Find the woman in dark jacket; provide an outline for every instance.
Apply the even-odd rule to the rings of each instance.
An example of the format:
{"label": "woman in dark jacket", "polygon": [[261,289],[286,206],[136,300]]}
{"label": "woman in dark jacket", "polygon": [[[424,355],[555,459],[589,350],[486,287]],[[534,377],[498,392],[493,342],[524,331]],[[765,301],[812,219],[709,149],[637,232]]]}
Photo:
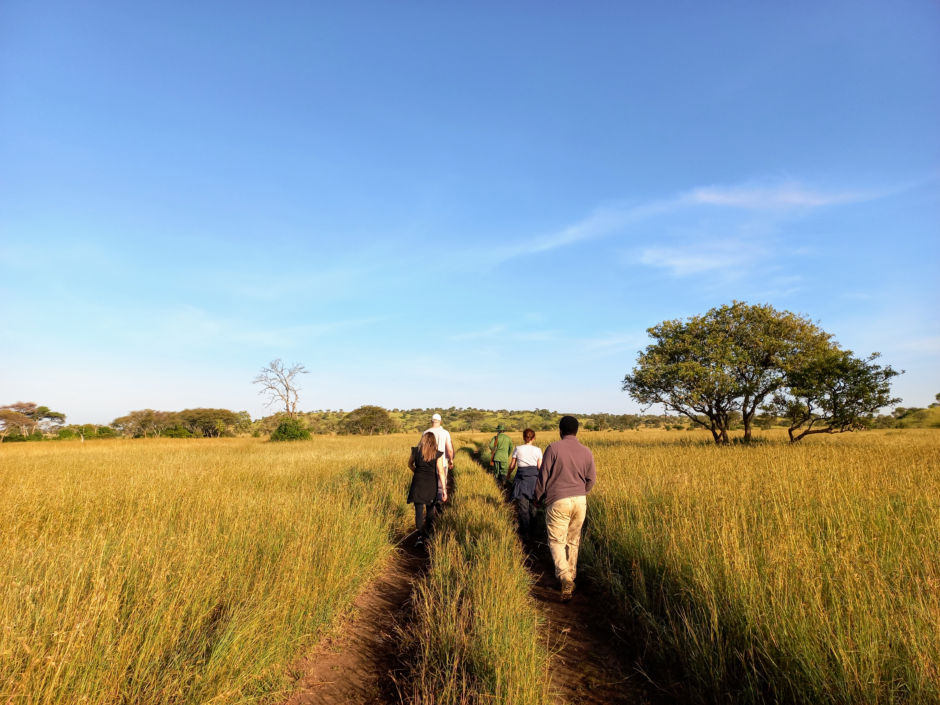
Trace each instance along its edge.
{"label": "woman in dark jacket", "polygon": [[437,497],[439,482],[443,489],[442,502],[447,500],[443,459],[443,453],[438,450],[436,436],[429,432],[423,435],[417,447],[412,448],[407,467],[415,473],[410,487],[407,502],[415,505],[415,522],[419,535],[415,547],[422,547],[428,536],[428,531],[436,515],[435,501]]}

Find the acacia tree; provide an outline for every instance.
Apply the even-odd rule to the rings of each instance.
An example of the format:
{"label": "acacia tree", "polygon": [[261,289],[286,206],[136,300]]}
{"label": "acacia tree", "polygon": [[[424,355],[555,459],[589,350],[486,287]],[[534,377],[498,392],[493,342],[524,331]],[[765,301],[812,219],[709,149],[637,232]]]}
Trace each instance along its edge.
{"label": "acacia tree", "polygon": [[8,411],[20,415],[12,418],[20,419],[15,424],[20,430],[21,435],[26,436],[38,429],[43,432],[51,432],[56,430],[65,423],[66,417],[64,413],[52,411],[48,406],[41,406],[31,402],[16,402],[16,403],[0,407],[0,411]]}
{"label": "acacia tree", "polygon": [[461,415],[461,418],[465,420],[470,427],[471,432],[475,432],[475,428],[486,418],[486,414],[477,410],[468,410]]}
{"label": "acacia tree", "polygon": [[15,429],[19,431],[21,436],[27,436],[32,423],[31,419],[23,414],[8,408],[0,408],[0,443],[4,440],[9,433]]}
{"label": "acacia tree", "polygon": [[884,407],[897,403],[900,399],[890,397],[890,380],[901,373],[888,366],[882,367],[873,362],[880,356],[877,352],[865,359],[855,358],[851,351],[831,350],[816,357],[807,365],[788,374],[788,389],[777,393],[764,410],[790,419],[788,431],[791,442],[798,442],[807,435],[823,433],[839,433],[868,427],[877,411]]}
{"label": "acacia tree", "polygon": [[200,435],[206,437],[219,437],[225,433],[229,427],[235,427],[239,422],[240,418],[238,414],[226,409],[202,408],[188,409],[179,412],[178,416],[185,428],[195,435]]}
{"label": "acacia tree", "polygon": [[111,425],[126,435],[133,437],[161,436],[165,432],[181,424],[181,417],[175,412],[156,411],[151,409],[143,409],[130,412],[125,416],[114,419]]}
{"label": "acacia tree", "polygon": [[664,322],[647,330],[654,342],[639,354],[636,367],[623,379],[622,390],[647,407],[659,404],[710,430],[716,443],[728,443],[731,424],[739,418],[744,427],[744,438],[750,440],[755,414],[762,403],[784,385],[788,374],[822,351],[834,347],[830,336],[805,317],[786,311],[778,311],[769,305],[752,305],[735,301],[698,316]]}
{"label": "acacia tree", "polygon": [[374,432],[379,431],[385,434],[396,429],[396,423],[384,408],[372,405],[365,405],[347,414],[343,421],[343,427],[348,433],[367,435],[372,436]]}
{"label": "acacia tree", "polygon": [[296,418],[299,388],[297,377],[303,374],[308,374],[303,365],[295,363],[289,368],[283,364],[281,360],[277,358],[264,367],[252,383],[262,385],[259,394],[269,396],[265,406],[271,406],[279,401],[284,404],[284,409],[290,419]]}

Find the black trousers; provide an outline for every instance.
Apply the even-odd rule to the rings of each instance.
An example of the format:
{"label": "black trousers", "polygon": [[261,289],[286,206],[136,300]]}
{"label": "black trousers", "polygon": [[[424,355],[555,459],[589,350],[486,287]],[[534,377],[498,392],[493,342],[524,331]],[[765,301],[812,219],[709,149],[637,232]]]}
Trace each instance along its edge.
{"label": "black trousers", "polygon": [[424,538],[428,537],[430,529],[436,517],[437,507],[436,503],[426,505],[424,504],[414,503],[415,513],[415,522],[416,528]]}
{"label": "black trousers", "polygon": [[533,524],[536,513],[536,508],[533,500],[531,500],[523,495],[519,495],[516,500],[517,506],[517,512],[520,534],[524,537],[531,536],[533,531]]}

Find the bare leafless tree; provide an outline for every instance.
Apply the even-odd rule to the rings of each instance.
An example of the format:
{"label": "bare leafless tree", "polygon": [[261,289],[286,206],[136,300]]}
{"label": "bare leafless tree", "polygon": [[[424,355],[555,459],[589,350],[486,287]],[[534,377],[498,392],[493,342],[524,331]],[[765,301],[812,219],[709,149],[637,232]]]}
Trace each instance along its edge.
{"label": "bare leafless tree", "polygon": [[278,357],[267,365],[251,383],[263,385],[259,394],[267,395],[269,399],[266,406],[270,406],[278,402],[284,403],[286,414],[292,419],[296,417],[300,387],[295,380],[300,374],[308,374],[303,365],[294,363],[289,369]]}

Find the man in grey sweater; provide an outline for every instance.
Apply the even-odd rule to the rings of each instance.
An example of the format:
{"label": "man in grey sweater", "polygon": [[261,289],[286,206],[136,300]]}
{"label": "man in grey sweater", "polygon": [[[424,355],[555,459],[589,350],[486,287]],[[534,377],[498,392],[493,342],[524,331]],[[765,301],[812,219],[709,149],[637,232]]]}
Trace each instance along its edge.
{"label": "man in grey sweater", "polygon": [[577,419],[571,416],[564,416],[559,423],[561,440],[551,444],[545,451],[534,494],[536,500],[546,506],[546,519],[550,548],[557,577],[561,584],[561,594],[564,601],[570,600],[575,586],[577,559],[582,527],[586,514],[586,496],[596,483],[596,467],[592,453],[576,438],[579,427]]}

